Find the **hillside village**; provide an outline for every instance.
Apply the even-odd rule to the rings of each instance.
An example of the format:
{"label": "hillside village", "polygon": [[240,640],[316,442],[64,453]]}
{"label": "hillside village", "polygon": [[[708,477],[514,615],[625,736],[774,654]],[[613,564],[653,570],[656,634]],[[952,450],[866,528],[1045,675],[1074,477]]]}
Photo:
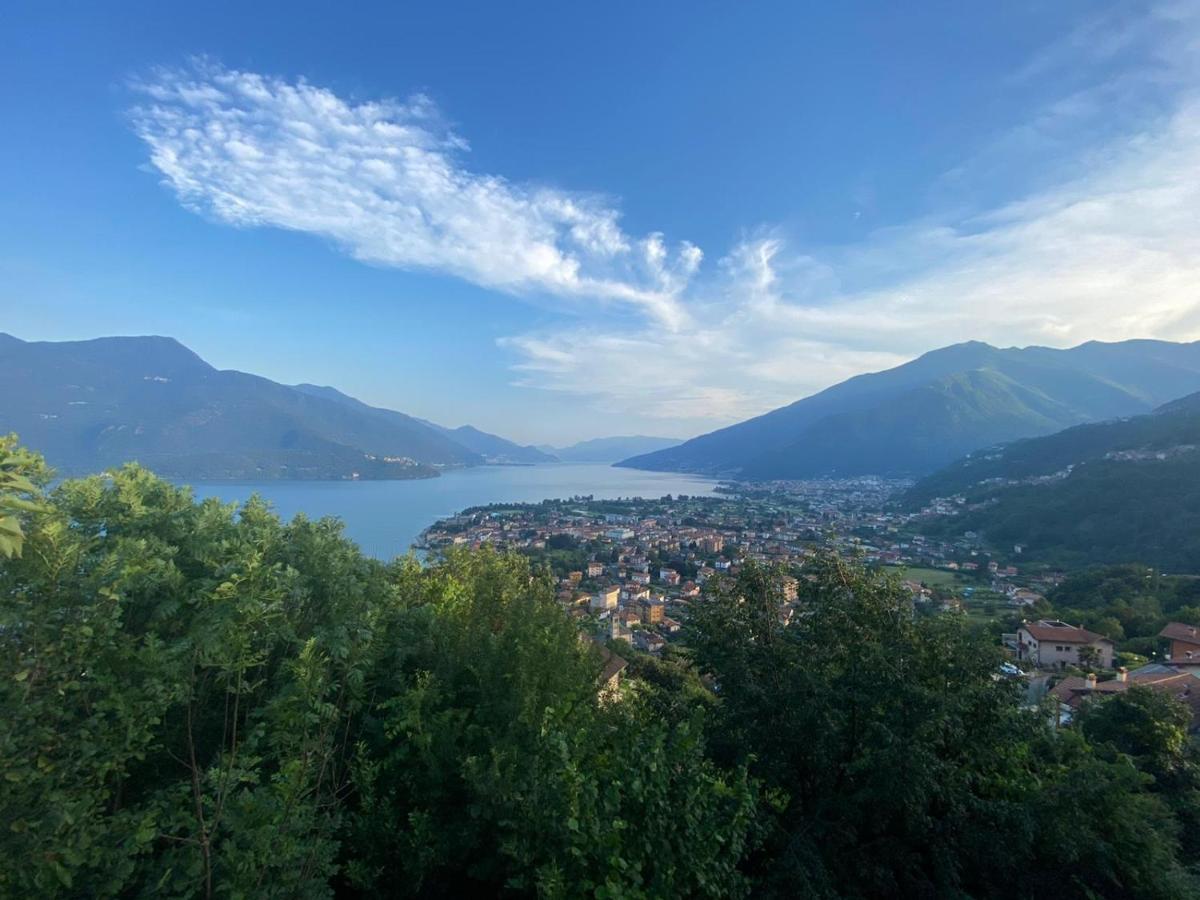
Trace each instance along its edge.
{"label": "hillside village", "polygon": [[[638,650],[657,655],[682,637],[690,607],[717,576],[736,576],[748,559],[777,568],[781,622],[788,622],[797,610],[802,565],[818,551],[833,550],[881,567],[894,567],[920,613],[959,610],[981,627],[992,627],[1014,661],[1007,675],[1029,679],[1031,700],[1049,694],[1057,700],[1059,721],[1066,722],[1089,697],[1112,695],[1139,684],[1170,692],[1193,708],[1194,721],[1200,724],[1200,640],[1194,627],[1169,622],[1160,637],[1174,642],[1161,658],[1129,670],[1110,639],[1080,626],[1041,617],[1047,594],[1067,576],[1059,571],[1021,567],[1023,547],[1016,544],[1003,558],[988,552],[980,536],[969,531],[950,541],[928,537],[916,530],[922,519],[955,514],[954,500],[940,500],[917,512],[900,510],[890,501],[910,484],[904,480],[865,479],[778,482],[765,485],[722,484],[719,495],[601,500],[586,498],[473,508],[434,524],[421,537],[421,548],[434,553],[449,547],[492,547],[520,552],[547,563],[557,579],[559,601],[595,641],[624,640]],[[1002,622],[1020,622],[1014,632],[1000,632]]]}
{"label": "hillside village", "polygon": [[973,533],[953,541],[935,540],[912,531],[913,514],[892,510],[886,501],[908,485],[906,481],[866,478],[775,483],[764,486],[723,485],[721,495],[597,501],[589,498],[473,508],[434,524],[422,535],[420,546],[427,549],[489,546],[545,556],[560,579],[560,597],[565,605],[606,617],[640,604],[662,605],[667,622],[701,591],[707,580],[718,574],[735,574],[744,559],[794,569],[822,548],[854,556],[872,564],[971,576],[960,590],[947,590],[944,581],[934,584],[906,575],[904,581],[917,600],[951,610],[983,601],[1009,607],[1033,605],[1063,576],[1044,572],[1025,578],[1015,562],[1020,559],[1020,546],[1005,560],[989,556]]}

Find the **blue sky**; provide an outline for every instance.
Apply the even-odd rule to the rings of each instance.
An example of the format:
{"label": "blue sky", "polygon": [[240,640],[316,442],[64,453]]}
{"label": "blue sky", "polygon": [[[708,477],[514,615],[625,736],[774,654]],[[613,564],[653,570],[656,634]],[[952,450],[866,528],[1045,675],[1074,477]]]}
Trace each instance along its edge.
{"label": "blue sky", "polygon": [[1200,128],[1198,3],[1063,3],[896,3],[328,4],[14,3],[0,13],[0,328],[27,339],[69,339],[121,333],[172,334],[217,366],[334,385],[366,400],[453,425],[469,422],[526,441],[562,442],[619,432],[689,436],[783,404],[858,372],[882,368],[955,340],[1058,345],[1133,337],[1200,338]]}

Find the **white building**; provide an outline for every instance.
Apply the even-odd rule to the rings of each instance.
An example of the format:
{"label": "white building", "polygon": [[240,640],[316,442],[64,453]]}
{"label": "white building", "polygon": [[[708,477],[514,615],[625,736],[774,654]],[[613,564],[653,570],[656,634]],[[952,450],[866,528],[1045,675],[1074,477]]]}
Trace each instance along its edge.
{"label": "white building", "polygon": [[[1096,633],[1055,620],[1041,620],[1033,623],[1027,622],[1022,624],[1017,633],[1017,655],[1019,659],[1031,661],[1040,668],[1063,668],[1067,666],[1085,666],[1090,665],[1106,668],[1112,668],[1114,645],[1112,641]],[[1089,662],[1085,653],[1081,660],[1081,652],[1086,648],[1094,649],[1093,661]]]}

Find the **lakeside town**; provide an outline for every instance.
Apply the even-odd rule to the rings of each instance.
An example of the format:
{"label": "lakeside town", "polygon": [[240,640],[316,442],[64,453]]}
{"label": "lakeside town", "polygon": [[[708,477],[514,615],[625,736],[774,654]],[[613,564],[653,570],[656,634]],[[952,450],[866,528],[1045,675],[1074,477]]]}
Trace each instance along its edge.
{"label": "lakeside town", "polygon": [[[1089,697],[1113,694],[1138,683],[1170,692],[1192,708],[1194,726],[1200,727],[1200,630],[1185,623],[1167,622],[1160,633],[1161,659],[1116,652],[1114,639],[1047,614],[1046,596],[1070,574],[1044,566],[1022,567],[1024,547],[1018,544],[999,552],[970,530],[949,539],[923,535],[922,526],[935,518],[958,515],[957,498],[937,498],[918,511],[902,509],[894,500],[912,484],[906,480],[865,477],[751,484],[723,483],[715,495],[603,500],[581,497],[530,504],[496,504],[473,508],[435,523],[422,533],[419,547],[434,554],[454,546],[517,551],[547,565],[557,580],[558,599],[588,635],[605,644],[618,639],[645,653],[658,655],[682,638],[690,607],[719,576],[735,576],[749,560],[777,570],[781,621],[787,623],[797,610],[803,564],[819,553],[830,550],[894,572],[912,596],[916,613],[962,612],[973,625],[990,630],[1010,654],[1003,674],[1028,680],[1031,701],[1052,694],[1061,721],[1067,721]],[[617,658],[609,674],[615,685],[624,662]]]}
{"label": "lakeside town", "polygon": [[[472,508],[435,523],[422,533],[418,546],[433,551],[452,546],[514,550],[547,560],[560,579],[560,597],[566,605],[602,613],[616,608],[604,600],[615,588],[620,603],[648,601],[674,608],[685,606],[715,574],[735,574],[746,559],[787,568],[797,567],[823,549],[905,572],[904,583],[918,601],[945,610],[960,609],[982,618],[1003,609],[1031,606],[1064,577],[1060,571],[1023,572],[1018,565],[1023,548],[1018,544],[1004,557],[990,552],[972,531],[950,541],[921,535],[916,525],[932,512],[909,513],[895,508],[888,502],[911,483],[902,479],[867,478],[777,482],[761,485],[722,483],[716,495],[603,500],[581,497],[530,504],[496,504]],[[937,501],[933,511],[941,511],[944,501]]]}

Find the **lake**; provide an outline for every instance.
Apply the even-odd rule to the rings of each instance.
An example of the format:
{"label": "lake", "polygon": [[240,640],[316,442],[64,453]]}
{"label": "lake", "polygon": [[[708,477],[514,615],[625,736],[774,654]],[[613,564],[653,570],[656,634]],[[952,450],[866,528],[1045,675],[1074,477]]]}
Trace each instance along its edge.
{"label": "lake", "polygon": [[214,496],[228,502],[243,501],[256,492],[268,500],[286,521],[301,511],[313,519],[333,515],[345,521],[346,532],[367,554],[386,559],[406,552],[421,532],[435,521],[470,507],[499,502],[534,502],[589,494],[600,500],[627,497],[657,498],[667,494],[711,495],[718,481],[695,476],[641,471],[596,464],[548,464],[531,466],[485,466],[455,470],[433,479],[386,481],[273,481],[253,483],[208,482],[191,485],[198,498]]}

